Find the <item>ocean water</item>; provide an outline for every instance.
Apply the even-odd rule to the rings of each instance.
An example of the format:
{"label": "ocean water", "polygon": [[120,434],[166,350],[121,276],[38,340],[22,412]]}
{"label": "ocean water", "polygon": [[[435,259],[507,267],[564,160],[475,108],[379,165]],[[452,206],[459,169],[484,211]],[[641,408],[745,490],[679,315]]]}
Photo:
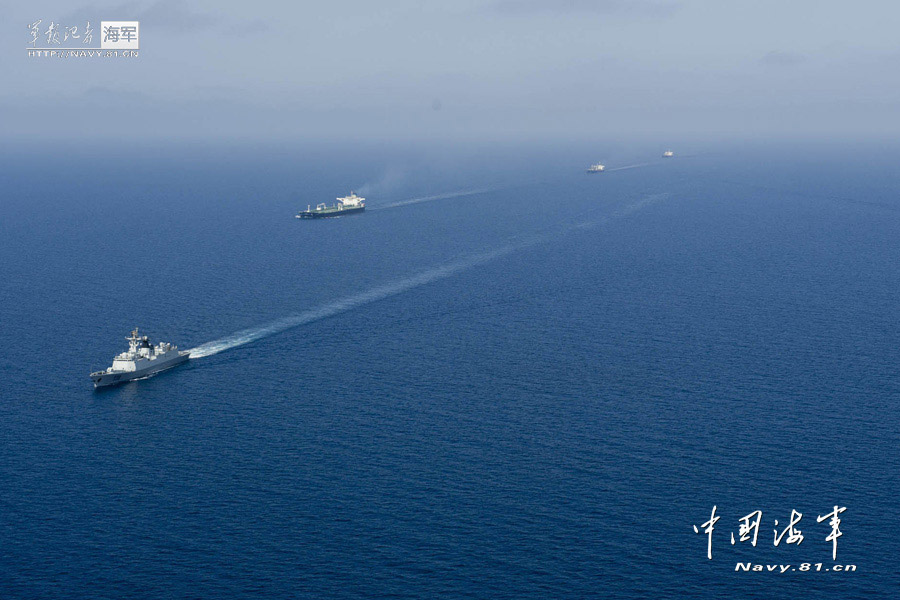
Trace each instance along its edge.
{"label": "ocean water", "polygon": [[[898,467],[900,175],[894,164],[898,148],[875,144],[699,146],[662,161],[658,148],[610,144],[606,156],[587,144],[427,147],[312,145],[174,145],[125,150],[74,146],[7,150],[0,185],[0,598],[15,598],[888,598],[896,597]],[[133,327],[196,352],[184,367],[107,391],[94,392],[87,373],[108,365]],[[353,189],[370,199],[365,215],[307,222],[292,218],[297,210]],[[762,510],[757,546],[729,540],[743,515]],[[801,513],[801,544],[772,543],[794,509]],[[843,507],[835,561],[828,522],[816,522],[836,505]],[[786,573],[734,571],[737,563],[792,565]],[[715,504],[718,512],[709,560],[703,526]],[[610,172],[588,176],[582,168],[602,157]]]}

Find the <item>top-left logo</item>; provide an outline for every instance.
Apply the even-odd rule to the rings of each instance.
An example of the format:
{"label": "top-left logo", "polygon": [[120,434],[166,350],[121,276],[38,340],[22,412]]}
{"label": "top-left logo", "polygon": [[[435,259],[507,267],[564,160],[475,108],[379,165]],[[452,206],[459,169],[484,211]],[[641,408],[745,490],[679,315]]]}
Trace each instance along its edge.
{"label": "top-left logo", "polygon": [[86,21],[84,26],[63,24],[53,21],[37,20],[27,25],[28,35],[26,49],[31,56],[136,56],[140,46],[140,21],[98,21]]}

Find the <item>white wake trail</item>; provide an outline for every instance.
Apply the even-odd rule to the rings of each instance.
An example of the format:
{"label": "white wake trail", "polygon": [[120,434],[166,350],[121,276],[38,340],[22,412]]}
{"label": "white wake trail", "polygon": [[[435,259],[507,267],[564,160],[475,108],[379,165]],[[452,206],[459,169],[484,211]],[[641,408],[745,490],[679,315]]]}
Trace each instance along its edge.
{"label": "white wake trail", "polygon": [[631,204],[627,205],[616,211],[610,215],[614,218],[620,218],[626,216],[642,209],[650,205],[668,198],[671,194],[667,193],[662,193],[649,195]]}
{"label": "white wake trail", "polygon": [[[306,311],[277,320],[261,326],[240,331],[231,335],[199,345],[189,351],[192,359],[207,357],[296,327],[336,315],[364,305],[391,297],[475,267],[549,239],[557,235],[577,229],[589,228],[609,221],[611,217],[600,217],[593,220],[583,221],[542,233],[533,235],[492,250],[468,256],[402,279],[342,298]],[[613,213],[611,218],[620,218],[666,198],[670,194],[658,194],[645,197]]]}
{"label": "white wake trail", "polygon": [[495,191],[502,188],[476,188],[478,189],[464,190],[435,195],[419,197],[395,202],[384,205],[372,207],[372,210],[377,210],[397,207],[443,199],[449,199],[475,195]]}
{"label": "white wake trail", "polygon": [[[427,202],[439,200],[458,198],[482,194],[510,188],[537,184],[544,180],[533,180],[507,185],[503,185],[492,187],[484,187],[419,197],[394,202],[387,204],[377,206],[373,206],[368,210],[379,210],[393,208]],[[659,164],[655,162],[647,162],[606,169],[606,172],[611,172],[644,167]]]}
{"label": "white wake trail", "polygon": [[657,163],[641,163],[637,164],[629,165],[608,169],[605,171],[611,172],[615,171],[631,169],[643,167],[652,165]]}
{"label": "white wake trail", "polygon": [[527,241],[508,245],[491,251],[478,254],[443,265],[403,279],[334,301],[298,314],[289,316],[259,327],[244,330],[223,338],[205,343],[190,350],[191,359],[210,356],[229,349],[246,344],[283,331],[345,312],[363,305],[390,297],[444,278],[508,254],[523,247],[537,243],[547,236],[537,236]]}

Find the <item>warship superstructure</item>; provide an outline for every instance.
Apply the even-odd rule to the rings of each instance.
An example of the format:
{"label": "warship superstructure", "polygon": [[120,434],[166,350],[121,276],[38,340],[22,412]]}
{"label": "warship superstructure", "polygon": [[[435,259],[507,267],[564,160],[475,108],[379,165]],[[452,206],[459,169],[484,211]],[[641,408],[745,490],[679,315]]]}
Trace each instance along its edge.
{"label": "warship superstructure", "polygon": [[146,377],[188,361],[190,352],[178,350],[177,346],[162,341],[154,347],[147,336],[140,336],[136,327],[130,337],[125,338],[129,341],[129,349],[119,354],[114,358],[112,366],[105,370],[91,373],[90,376],[96,388],[115,385],[136,379]]}
{"label": "warship superstructure", "polygon": [[336,198],[336,203],[329,207],[324,202],[317,205],[316,209],[311,209],[311,205],[308,205],[307,210],[299,212],[295,218],[305,219],[334,217],[361,212],[365,210],[365,198],[357,196],[352,190],[349,196]]}

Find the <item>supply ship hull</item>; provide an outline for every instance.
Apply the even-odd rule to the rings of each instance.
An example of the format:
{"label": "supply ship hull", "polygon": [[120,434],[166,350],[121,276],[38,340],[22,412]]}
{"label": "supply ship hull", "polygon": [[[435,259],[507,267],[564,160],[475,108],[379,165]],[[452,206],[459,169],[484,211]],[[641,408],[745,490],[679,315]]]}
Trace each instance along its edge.
{"label": "supply ship hull", "polygon": [[310,219],[334,217],[364,212],[365,208],[363,205],[359,207],[344,208],[334,207],[330,207],[321,209],[302,211],[296,215],[296,218],[305,219]]}
{"label": "supply ship hull", "polygon": [[110,370],[95,372],[90,375],[95,387],[96,388],[113,386],[137,379],[149,376],[169,369],[189,361],[189,351],[180,351],[174,355],[176,356],[159,358],[149,362],[153,363],[145,367],[139,368],[133,371],[114,371]]}

